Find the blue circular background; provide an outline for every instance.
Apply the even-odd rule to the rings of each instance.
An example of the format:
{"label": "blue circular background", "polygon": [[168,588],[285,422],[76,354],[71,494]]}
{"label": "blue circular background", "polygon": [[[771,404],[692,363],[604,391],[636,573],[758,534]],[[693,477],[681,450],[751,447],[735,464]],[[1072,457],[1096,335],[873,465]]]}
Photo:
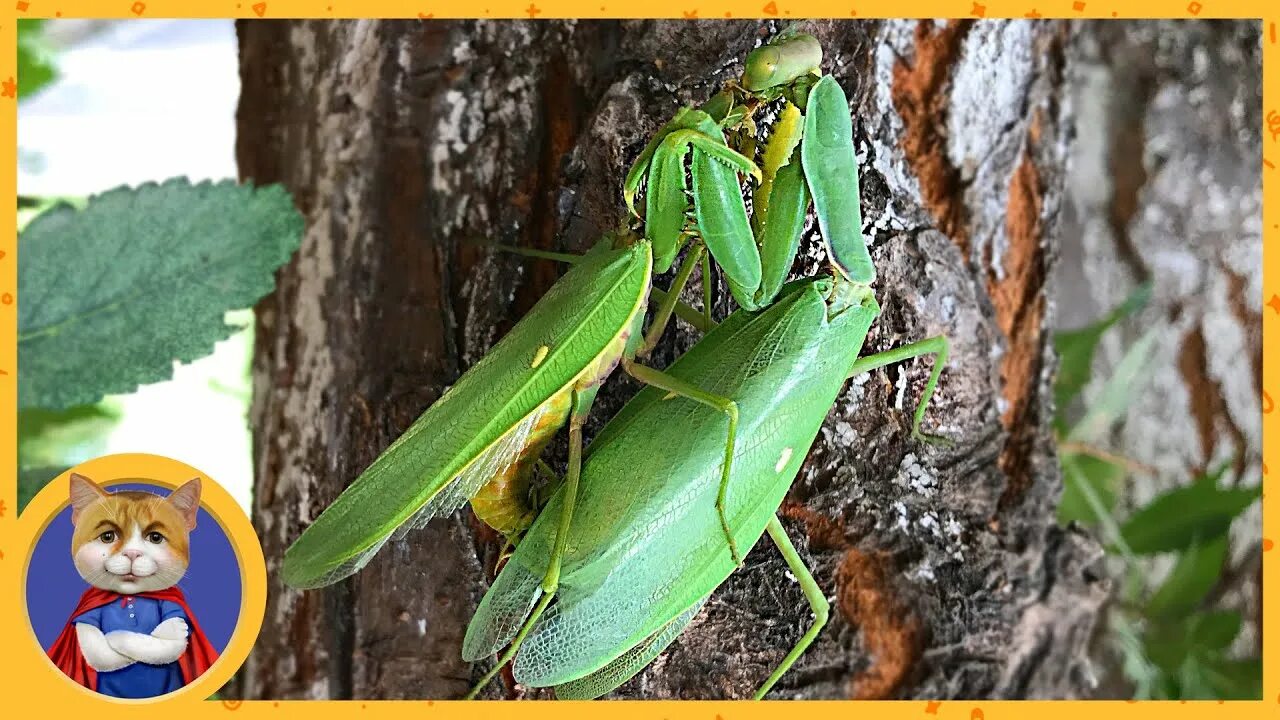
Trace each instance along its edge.
{"label": "blue circular background", "polygon": [[[226,648],[237,623],[242,595],[240,568],[234,549],[223,529],[203,507],[198,512],[196,528],[190,533],[190,562],[186,575],[176,584],[183,592],[197,623],[219,654]],[[71,521],[71,509],[68,505],[51,521],[37,541],[31,557],[26,580],[27,609],[31,624],[42,647],[47,651],[68,622],[82,595],[90,586],[80,577],[73,563],[71,544],[74,527]],[[166,496],[171,491],[161,486],[138,483],[121,483],[108,486],[107,491],[140,490]]]}

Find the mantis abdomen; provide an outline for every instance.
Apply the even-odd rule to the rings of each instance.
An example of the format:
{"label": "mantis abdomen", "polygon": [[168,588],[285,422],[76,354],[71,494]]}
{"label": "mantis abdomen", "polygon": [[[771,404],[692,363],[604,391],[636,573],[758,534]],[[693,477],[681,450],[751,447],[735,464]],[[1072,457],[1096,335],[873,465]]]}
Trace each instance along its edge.
{"label": "mantis abdomen", "polygon": [[530,485],[535,462],[550,441],[565,424],[571,411],[572,395],[575,388],[580,392],[599,386],[616,367],[625,351],[633,330],[629,328],[617,335],[572,384],[551,397],[535,411],[536,419],[529,429],[522,445],[515,449],[513,455],[471,499],[471,505],[476,517],[502,534],[510,537],[521,532],[531,525],[537,514],[538,509],[531,500]]}
{"label": "mantis abdomen", "polygon": [[524,446],[517,450],[514,462],[504,467],[471,498],[471,505],[476,517],[503,535],[512,536],[527,528],[536,516],[536,509],[530,499],[530,482],[535,462],[551,439],[567,420],[571,398],[570,392],[566,390],[552,397],[540,408],[541,413],[531,430]]}

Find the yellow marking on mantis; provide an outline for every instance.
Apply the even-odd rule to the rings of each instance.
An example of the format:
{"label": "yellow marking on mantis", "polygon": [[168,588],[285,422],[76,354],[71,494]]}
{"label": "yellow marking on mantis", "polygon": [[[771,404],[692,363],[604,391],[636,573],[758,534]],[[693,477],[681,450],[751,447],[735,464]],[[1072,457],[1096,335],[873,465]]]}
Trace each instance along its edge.
{"label": "yellow marking on mantis", "polygon": [[782,452],[780,457],[775,466],[775,472],[782,472],[784,468],[792,456],[794,450],[790,447],[786,447]]}
{"label": "yellow marking on mantis", "polygon": [[678,397],[677,393],[673,392],[668,392],[662,399],[663,401],[667,401]]}
{"label": "yellow marking on mantis", "polygon": [[540,364],[544,361],[549,352],[549,346],[543,345],[538,348],[530,366],[534,369],[538,368]]}

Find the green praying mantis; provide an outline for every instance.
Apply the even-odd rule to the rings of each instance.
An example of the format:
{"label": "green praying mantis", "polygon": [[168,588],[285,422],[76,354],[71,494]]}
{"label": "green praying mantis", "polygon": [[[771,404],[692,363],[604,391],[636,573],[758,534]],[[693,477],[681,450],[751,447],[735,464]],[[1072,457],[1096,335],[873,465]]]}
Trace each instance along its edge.
{"label": "green praying mantis", "polygon": [[[535,521],[481,602],[464,638],[463,658],[474,662],[507,649],[471,692],[471,698],[510,660],[516,682],[531,687],[552,687],[559,699],[596,698],[631,678],[675,640],[709,596],[741,564],[735,547],[752,547],[766,530],[797,578],[814,613],[814,622],[755,693],[761,699],[804,652],[827,620],[828,602],[775,515],[846,379],[889,364],[928,354],[937,356],[912,420],[912,432],[921,439],[920,425],[947,358],[948,343],[940,336],[860,359],[858,353],[880,310],[870,286],[876,274],[858,224],[823,215],[857,206],[857,174],[847,100],[833,79],[814,82],[805,99],[804,140],[799,150],[833,270],[832,276],[791,282],[762,310],[739,309],[666,369],[669,376],[739,409],[739,438],[728,478],[718,451],[724,421],[706,406],[650,388],[641,391],[601,430],[580,470],[571,464],[568,479]],[[748,79],[761,58],[777,59],[778,48],[767,46],[747,60]],[[711,506],[722,507],[729,527],[718,527]]]}
{"label": "green praying mantis", "polygon": [[[749,158],[726,145],[723,126],[754,152],[750,121],[753,110],[771,97],[790,96],[801,102],[822,54],[813,38],[798,35],[754,53],[741,87],[727,89],[704,107],[721,119],[714,122],[706,111],[686,109],[677,117],[699,116],[690,126],[668,124],[641,154],[626,181],[625,196],[630,206],[642,177],[648,176],[646,234],[640,238],[625,228],[606,237],[551,288],[516,326],[370,465],[286,550],[282,570],[284,582],[300,589],[331,584],[360,570],[386,543],[470,501],[477,517],[514,541],[532,521],[538,509],[530,499],[530,481],[539,453],[567,422],[571,449],[581,445],[581,429],[600,385],[618,364],[638,381],[706,403],[727,417],[729,430],[722,452],[722,478],[727,486],[736,435],[736,408],[635,361],[648,355],[676,312],[706,328],[678,299],[697,264],[716,260],[739,301],[751,298],[751,308],[773,299],[796,254],[810,186],[820,214],[840,204],[823,187],[840,187],[833,162],[808,159],[807,178],[793,156],[803,126],[793,121],[770,138],[763,171]],[[758,239],[748,226],[738,173],[758,178],[770,198],[805,198],[801,207],[789,207],[793,233],[782,235],[757,217]],[[696,240],[665,294],[652,287],[652,274],[669,270],[678,251],[692,239]],[[831,224],[831,233],[860,242],[859,222]],[[641,342],[646,298],[661,294],[660,304]],[[740,559],[720,502],[721,527],[736,559]],[[693,220],[684,188],[686,171],[693,177]],[[813,88],[820,96],[834,88],[843,104],[843,94],[831,79]],[[844,168],[856,172],[847,136]],[[774,199],[772,217],[783,216],[783,201]],[[822,137],[822,128],[814,121],[813,136]],[[710,299],[704,295],[704,313],[709,313]]]}
{"label": "green praying mantis", "polygon": [[[282,573],[287,584],[305,588],[330,584],[359,570],[386,541],[470,501],[478,517],[518,543],[468,628],[463,656],[472,661],[506,650],[472,695],[511,659],[518,682],[555,688],[559,697],[597,697],[634,675],[679,635],[709,594],[743,562],[739,547],[752,547],[767,530],[791,567],[815,611],[815,623],[759,690],[762,697],[813,640],[826,618],[826,602],[774,515],[847,376],[931,352],[938,356],[914,416],[916,434],[946,358],[946,341],[939,337],[859,360],[857,353],[879,310],[870,287],[876,272],[862,238],[849,103],[835,79],[820,76],[821,48],[811,36],[790,33],[750,54],[742,77],[698,109],[684,108],[644,148],[624,183],[624,199],[638,219],[634,199],[644,184],[643,236],[625,226],[584,255],[501,341],[434,404],[308,527],[286,553]],[[699,263],[706,279],[711,261],[718,264],[740,308],[664,372],[641,364],[675,313],[702,329],[711,328],[707,282],[702,317],[677,300]],[[582,427],[600,384],[617,365],[650,387],[635,397],[593,442],[584,462]],[[528,477],[548,439],[569,424],[569,462],[561,487],[541,510],[528,496]],[[785,284],[812,203],[834,272],[831,276]],[[755,114],[778,100],[782,107],[762,148]],[[684,247],[689,247],[667,293],[652,287],[652,273],[670,270]],[[641,334],[650,295],[660,303],[646,333]],[[753,178],[751,217],[742,194],[742,176]]]}

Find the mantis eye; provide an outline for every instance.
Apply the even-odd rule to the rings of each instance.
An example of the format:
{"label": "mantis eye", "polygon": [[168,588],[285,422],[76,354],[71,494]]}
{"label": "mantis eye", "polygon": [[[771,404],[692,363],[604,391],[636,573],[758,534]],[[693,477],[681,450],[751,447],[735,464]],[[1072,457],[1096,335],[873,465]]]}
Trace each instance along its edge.
{"label": "mantis eye", "polygon": [[160,544],[165,541],[165,537],[161,533],[153,531],[147,535],[147,540],[154,544]]}
{"label": "mantis eye", "polygon": [[100,534],[98,538],[100,542],[107,543],[113,543],[115,540],[115,532],[108,530]]}

